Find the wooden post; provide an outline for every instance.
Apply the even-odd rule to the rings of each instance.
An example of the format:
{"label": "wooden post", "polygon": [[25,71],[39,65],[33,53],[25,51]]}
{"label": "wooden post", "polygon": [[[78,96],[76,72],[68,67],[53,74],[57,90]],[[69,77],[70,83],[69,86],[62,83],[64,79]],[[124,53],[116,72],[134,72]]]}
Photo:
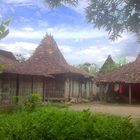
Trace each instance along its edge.
{"label": "wooden post", "polygon": [[33,76],[31,76],[31,92],[33,95]]}
{"label": "wooden post", "polygon": [[132,95],[131,88],[131,84],[129,84],[129,104],[133,103],[132,102]]}
{"label": "wooden post", "polygon": [[45,101],[45,78],[43,76],[43,101]]}
{"label": "wooden post", "polygon": [[20,95],[19,94],[19,75],[17,75],[16,84],[16,96]]}
{"label": "wooden post", "polygon": [[[16,84],[16,96],[19,96],[19,75],[17,75]],[[18,103],[18,97],[16,100],[16,103]]]}

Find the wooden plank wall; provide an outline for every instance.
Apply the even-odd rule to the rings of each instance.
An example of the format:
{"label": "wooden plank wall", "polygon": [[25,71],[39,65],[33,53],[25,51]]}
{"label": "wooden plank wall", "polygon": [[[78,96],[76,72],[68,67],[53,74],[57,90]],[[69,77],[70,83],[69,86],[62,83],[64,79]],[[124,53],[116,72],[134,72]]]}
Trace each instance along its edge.
{"label": "wooden plank wall", "polygon": [[11,76],[7,75],[9,76],[1,75],[0,78],[0,103],[3,104],[8,104],[12,103],[12,96],[15,96],[16,94],[16,76],[14,75]]}
{"label": "wooden plank wall", "polygon": [[93,85],[92,81],[88,80],[85,79],[84,81],[80,79],[76,78],[67,78],[65,81],[65,98],[72,98],[70,97],[79,98],[79,97],[86,98],[90,98],[92,96],[93,92]]}
{"label": "wooden plank wall", "polygon": [[45,97],[46,101],[48,99],[54,99],[52,98],[56,99],[60,98],[64,98],[64,90],[65,86],[64,88],[65,83],[63,82],[65,82],[64,78],[56,77],[58,78],[52,79],[53,78],[47,79],[46,78],[45,89]]}
{"label": "wooden plank wall", "polygon": [[[0,78],[0,103],[5,103],[7,104],[12,103],[12,97],[15,96],[25,96],[32,93],[37,93],[41,94],[42,97],[43,95],[43,78],[38,77],[26,76],[20,75],[17,79],[17,75],[12,75],[6,74],[8,75],[1,75]],[[17,85],[17,83],[18,79],[19,81]],[[17,89],[18,88],[20,89]]]}

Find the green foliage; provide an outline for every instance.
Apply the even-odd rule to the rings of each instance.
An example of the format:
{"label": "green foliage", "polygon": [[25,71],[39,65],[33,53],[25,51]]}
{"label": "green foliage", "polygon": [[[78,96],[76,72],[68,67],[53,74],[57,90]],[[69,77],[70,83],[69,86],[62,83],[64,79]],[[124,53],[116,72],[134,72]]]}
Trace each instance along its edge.
{"label": "green foliage", "polygon": [[110,64],[105,65],[105,66],[100,69],[100,72],[107,72],[111,71],[116,68],[118,68],[122,66],[127,64],[128,62],[128,60],[124,57],[120,58],[117,62],[114,62]]}
{"label": "green foliage", "polygon": [[25,110],[31,112],[29,111],[33,111],[41,102],[41,98],[42,99],[40,94],[36,93],[35,93],[28,95],[25,100],[24,103],[24,108]]}
{"label": "green foliage", "polygon": [[45,0],[46,3],[52,8],[58,7],[60,6],[67,5],[65,4],[76,6],[78,2],[78,0]]}
{"label": "green foliage", "polygon": [[21,54],[17,54],[15,55],[16,59],[20,62],[22,62],[26,61],[26,58]]}
{"label": "green foliage", "polygon": [[84,70],[89,73],[94,74],[98,72],[99,70],[99,69],[96,64],[92,63],[94,64],[89,63],[85,63],[83,64],[79,64],[77,67],[83,70]]}
{"label": "green foliage", "polygon": [[108,72],[113,70],[113,69],[118,67],[119,66],[115,63],[110,64],[106,65],[100,69],[100,72]]}
{"label": "green foliage", "polygon": [[57,108],[51,107],[46,107],[44,108],[40,108],[31,113],[25,112],[15,113],[12,115],[0,115],[0,138],[3,140],[26,140],[24,139],[31,140],[96,140],[131,140],[138,140],[140,139],[139,134],[134,125],[130,122],[130,118],[124,118],[107,115],[95,114],[90,113],[87,109],[82,112],[70,112],[66,110],[61,110]]}
{"label": "green foliage", "polygon": [[11,99],[13,103],[17,105],[20,98],[19,96],[12,96]]}
{"label": "green foliage", "polygon": [[0,65],[0,74],[3,72],[4,68],[4,67],[1,63]]}
{"label": "green foliage", "polygon": [[9,33],[9,29],[6,28],[9,26],[9,25],[12,19],[12,17],[9,17],[7,20],[3,21],[0,25],[0,40],[6,37]]}
{"label": "green foliage", "polygon": [[19,109],[20,111],[20,106],[18,106],[10,104],[11,105],[1,105],[0,108],[0,113],[3,114],[11,114],[17,112]]}
{"label": "green foliage", "polygon": [[127,64],[128,62],[128,60],[124,57],[120,58],[121,59],[117,62],[116,66],[117,64],[117,67],[119,67]]}
{"label": "green foliage", "polygon": [[109,33],[111,41],[112,40],[114,40],[121,36],[120,34],[125,31],[131,32],[136,34],[138,37],[139,40],[140,38],[140,1],[138,0],[90,0],[89,5],[86,9],[86,14],[87,20],[97,28],[99,29],[104,28]]}

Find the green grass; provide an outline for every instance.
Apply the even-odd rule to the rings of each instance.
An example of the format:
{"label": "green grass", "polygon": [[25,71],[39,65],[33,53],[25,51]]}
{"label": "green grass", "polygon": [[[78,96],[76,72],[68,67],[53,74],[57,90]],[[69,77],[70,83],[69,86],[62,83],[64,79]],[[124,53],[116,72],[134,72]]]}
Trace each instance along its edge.
{"label": "green grass", "polygon": [[59,108],[49,105],[48,106],[42,107],[37,108],[35,111],[28,113],[30,112],[22,111],[14,112],[9,114],[7,113],[0,114],[0,140],[126,140],[140,140],[139,130],[138,132],[139,125],[136,127],[132,122],[131,124],[130,118],[126,118],[109,115],[96,114],[90,113],[87,109],[82,112],[72,112],[67,109],[69,108]]}

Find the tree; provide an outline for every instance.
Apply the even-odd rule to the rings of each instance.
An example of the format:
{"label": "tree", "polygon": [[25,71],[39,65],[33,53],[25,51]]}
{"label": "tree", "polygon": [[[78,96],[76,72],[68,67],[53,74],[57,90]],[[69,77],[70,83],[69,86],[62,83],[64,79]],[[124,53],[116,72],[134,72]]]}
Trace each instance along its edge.
{"label": "tree", "polygon": [[0,25],[0,40],[6,37],[9,33],[9,29],[7,29],[7,28],[10,23],[12,19],[12,17],[9,17],[7,20],[3,21]]}
{"label": "tree", "polygon": [[45,0],[45,2],[50,6],[48,7],[55,8],[63,5],[67,5],[65,4],[76,6],[78,4],[78,0]]}
{"label": "tree", "polygon": [[100,73],[109,72],[116,68],[118,68],[127,64],[128,64],[128,61],[126,57],[124,57],[120,58],[117,62],[112,61],[112,63],[108,63],[107,65],[103,65],[100,69],[99,71]]}
{"label": "tree", "polygon": [[22,62],[26,61],[26,58],[21,54],[17,54],[15,55],[16,59],[20,62]]}
{"label": "tree", "polygon": [[[9,33],[9,29],[7,29],[7,27],[10,23],[12,19],[12,17],[9,18],[1,23],[0,26],[0,40],[6,37]],[[0,73],[2,73],[4,68],[4,67],[1,63],[0,65]]]}
{"label": "tree", "polygon": [[93,64],[89,63],[82,63],[84,64],[79,64],[77,67],[83,70],[84,70],[89,73],[94,74],[98,72],[99,70],[99,69],[96,64],[92,63]]}
{"label": "tree", "polygon": [[89,5],[86,9],[86,17],[89,23],[94,24],[92,25],[96,27],[99,29],[103,28],[107,31],[108,31],[110,37],[108,37],[112,40],[114,40],[121,36],[121,32],[122,33],[125,31],[131,32],[136,34],[138,38],[138,41],[140,41],[140,0],[90,0],[90,4]]}
{"label": "tree", "polygon": [[[93,24],[93,26],[99,29],[104,28],[109,34],[109,38],[112,40],[114,40],[121,36],[121,33],[125,32],[125,31],[134,33],[137,35],[138,39],[139,42],[140,40],[140,0],[88,0],[86,1],[90,3],[86,9],[86,17],[88,22],[92,24]],[[53,8],[66,4],[70,4],[76,6],[80,0],[45,0],[46,3],[52,8]]]}
{"label": "tree", "polygon": [[116,67],[120,67],[124,65],[128,64],[128,61],[126,57],[122,57],[122,59],[121,57],[117,63],[116,62]]}

